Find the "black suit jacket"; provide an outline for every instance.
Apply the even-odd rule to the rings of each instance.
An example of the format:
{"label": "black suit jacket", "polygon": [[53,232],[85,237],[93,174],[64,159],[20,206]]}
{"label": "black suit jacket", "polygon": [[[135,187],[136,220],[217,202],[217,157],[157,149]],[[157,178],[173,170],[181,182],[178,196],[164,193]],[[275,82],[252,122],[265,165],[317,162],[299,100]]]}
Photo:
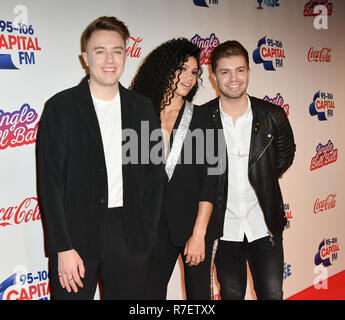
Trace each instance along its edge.
{"label": "black suit jacket", "polygon": [[[104,245],[104,226],[108,200],[107,170],[105,160],[101,134],[88,83],[89,76],[86,76],[79,85],[61,92],[52,97],[47,103],[41,120],[37,144],[38,170],[38,186],[39,196],[46,234],[47,251],[53,253],[73,249],[85,256],[92,256],[99,257],[103,255]],[[140,159],[138,164],[129,163],[122,166],[123,180],[123,195],[124,223],[128,245],[132,253],[141,253],[150,250],[155,244],[157,227],[161,210],[166,177],[163,165],[154,165],[150,161],[146,164],[141,164]],[[150,134],[152,130],[159,129],[159,122],[155,114],[153,105],[147,98],[132,92],[119,85],[121,104],[122,129],[131,129],[137,132],[139,144],[141,140],[141,121],[148,121]],[[148,147],[153,148],[151,142]]]}
{"label": "black suit jacket", "polygon": [[[211,175],[208,169],[217,167],[219,158],[216,157],[218,152],[217,135],[215,131],[215,127],[210,110],[206,108],[194,105],[194,109],[188,132],[184,141],[179,160],[175,168],[173,175],[167,185],[164,204],[164,217],[168,222],[170,238],[172,242],[175,246],[183,247],[191,236],[198,212],[198,206],[200,201],[207,201],[214,204],[214,208],[206,231],[205,241],[212,241],[222,236],[223,227],[224,211],[216,204],[219,194],[218,181],[218,171],[214,169],[213,173],[217,173]],[[170,143],[172,145],[175,134],[181,120],[185,105],[180,111],[175,123]],[[207,146],[206,139],[206,134],[207,130],[213,131],[214,136],[209,139]],[[206,157],[208,152],[211,157]],[[216,159],[211,159],[214,155]]]}

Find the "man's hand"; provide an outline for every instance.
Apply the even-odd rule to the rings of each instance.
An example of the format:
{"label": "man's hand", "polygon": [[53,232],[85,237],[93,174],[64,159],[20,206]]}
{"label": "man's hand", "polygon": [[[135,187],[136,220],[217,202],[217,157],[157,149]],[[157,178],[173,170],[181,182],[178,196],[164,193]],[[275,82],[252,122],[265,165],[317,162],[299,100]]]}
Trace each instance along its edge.
{"label": "man's hand", "polygon": [[80,278],[84,278],[85,272],[83,261],[80,257],[78,253],[73,249],[68,251],[58,252],[58,274],[61,286],[71,293],[72,288],[74,292],[78,292],[77,284],[81,288],[84,286]]}

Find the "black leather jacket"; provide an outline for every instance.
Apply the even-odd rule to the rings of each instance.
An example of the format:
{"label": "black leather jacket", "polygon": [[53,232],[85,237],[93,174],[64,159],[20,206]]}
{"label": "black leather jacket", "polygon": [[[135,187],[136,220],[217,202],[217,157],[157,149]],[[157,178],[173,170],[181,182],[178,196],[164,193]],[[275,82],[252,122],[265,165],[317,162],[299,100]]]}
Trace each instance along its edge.
{"label": "black leather jacket", "polygon": [[[294,141],[293,133],[288,119],[283,109],[273,104],[254,97],[250,97],[253,116],[253,121],[249,156],[248,171],[249,180],[256,193],[261,208],[263,212],[266,224],[268,229],[273,236],[277,236],[281,235],[287,220],[286,220],[283,201],[278,179],[291,165],[293,161],[296,148]],[[227,200],[228,177],[226,151],[223,156],[226,167],[224,174],[219,176],[219,189],[217,202],[218,210],[225,212]],[[222,124],[219,111],[219,97],[203,105],[211,108],[214,121],[217,129],[222,129]],[[225,136],[221,141],[225,144]]]}

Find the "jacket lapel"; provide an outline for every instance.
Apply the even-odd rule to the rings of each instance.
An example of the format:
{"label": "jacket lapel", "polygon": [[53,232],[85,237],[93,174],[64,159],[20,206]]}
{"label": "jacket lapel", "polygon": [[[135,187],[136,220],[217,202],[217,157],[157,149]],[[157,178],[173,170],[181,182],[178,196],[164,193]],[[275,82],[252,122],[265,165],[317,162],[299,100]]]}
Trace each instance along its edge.
{"label": "jacket lapel", "polygon": [[[133,100],[131,97],[131,92],[125,88],[119,83],[119,89],[121,105],[121,117],[122,133],[124,129],[135,129],[133,123],[133,118],[135,115],[135,109],[133,106]],[[131,197],[129,193],[130,188],[129,184],[131,172],[131,167],[125,164],[124,160],[122,160],[122,169],[123,191],[123,206],[126,214],[127,203]],[[122,137],[122,147],[126,142],[123,136]],[[122,158],[124,159],[124,154],[122,154]]]}
{"label": "jacket lapel", "polygon": [[258,143],[259,133],[261,132],[260,127],[260,122],[258,118],[256,106],[254,100],[250,97],[249,97],[251,101],[252,111],[253,116],[252,125],[251,137],[249,155],[248,163],[248,167],[252,167],[251,166],[255,160],[258,152]]}
{"label": "jacket lapel", "polygon": [[90,76],[86,76],[81,82],[78,87],[79,87],[79,91],[80,101],[78,105],[80,111],[90,130],[96,142],[99,147],[103,155],[104,153],[103,144],[99,125],[96,112],[93,103],[88,81]]}
{"label": "jacket lapel", "polygon": [[128,128],[133,128],[132,120],[134,115],[135,108],[130,107],[132,104],[131,93],[128,89],[124,88],[119,82],[119,89],[121,104],[121,114],[122,126],[122,130]]}

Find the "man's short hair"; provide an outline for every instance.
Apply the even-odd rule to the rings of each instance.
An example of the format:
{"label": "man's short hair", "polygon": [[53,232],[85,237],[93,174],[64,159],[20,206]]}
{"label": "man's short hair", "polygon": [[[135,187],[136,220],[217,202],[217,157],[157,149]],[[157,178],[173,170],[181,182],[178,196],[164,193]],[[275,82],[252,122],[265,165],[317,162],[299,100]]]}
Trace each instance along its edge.
{"label": "man's short hair", "polygon": [[248,69],[249,67],[249,61],[248,52],[238,41],[234,40],[230,40],[222,43],[213,50],[211,54],[211,64],[212,72],[215,73],[217,65],[218,60],[224,57],[239,56],[243,56],[245,59]]}
{"label": "man's short hair", "polygon": [[93,32],[103,30],[113,31],[118,32],[126,44],[127,39],[129,38],[130,34],[126,25],[121,21],[114,17],[110,16],[101,16],[89,24],[83,33],[83,40],[84,50],[86,50],[88,40],[90,39]]}

